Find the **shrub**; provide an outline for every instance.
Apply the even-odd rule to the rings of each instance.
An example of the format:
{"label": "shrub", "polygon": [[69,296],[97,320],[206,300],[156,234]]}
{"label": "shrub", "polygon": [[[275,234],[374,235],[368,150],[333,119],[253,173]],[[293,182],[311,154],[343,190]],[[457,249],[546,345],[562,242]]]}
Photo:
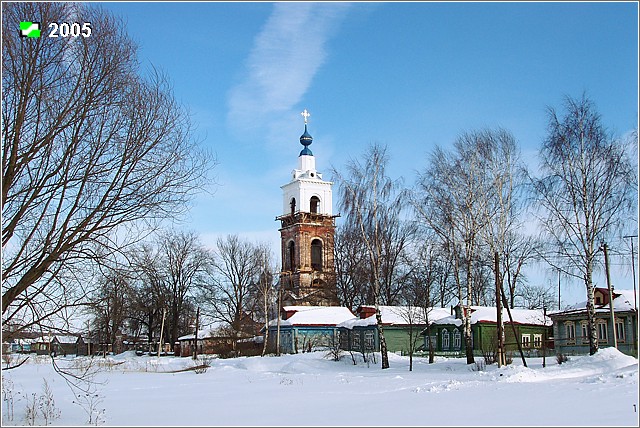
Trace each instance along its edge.
{"label": "shrub", "polygon": [[556,360],[558,364],[561,364],[569,360],[568,356],[565,354],[561,353],[557,353],[556,356]]}

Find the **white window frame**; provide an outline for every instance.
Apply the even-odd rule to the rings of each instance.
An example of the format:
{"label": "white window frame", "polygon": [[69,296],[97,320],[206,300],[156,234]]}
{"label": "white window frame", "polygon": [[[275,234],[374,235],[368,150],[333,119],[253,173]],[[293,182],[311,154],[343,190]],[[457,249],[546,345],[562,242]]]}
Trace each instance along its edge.
{"label": "white window frame", "polygon": [[603,343],[608,343],[608,331],[607,324],[606,320],[598,320],[597,323],[597,334],[598,342]]}
{"label": "white window frame", "polygon": [[365,331],[364,338],[364,342],[365,350],[373,350],[374,348],[374,335],[373,331]]}
{"label": "white window frame", "polygon": [[455,329],[453,335],[453,348],[457,350],[461,349],[461,334],[459,330],[457,329]]}
{"label": "white window frame", "polygon": [[541,348],[542,346],[542,334],[533,334],[533,344],[534,348]]}
{"label": "white window frame", "polygon": [[352,342],[352,346],[354,349],[359,351],[361,349],[360,336],[360,332],[355,330],[353,331]]}
{"label": "white window frame", "polygon": [[571,321],[567,321],[566,323],[565,321],[565,331],[567,344],[574,344],[576,343],[575,334],[575,323]]}
{"label": "white window frame", "polygon": [[624,319],[615,319],[615,330],[617,342],[625,342],[626,337],[625,334],[625,324]]}
{"label": "white window frame", "polygon": [[581,331],[582,335],[581,336],[581,340],[583,344],[589,343],[589,333],[588,322],[586,321],[581,321]]}
{"label": "white window frame", "polygon": [[442,332],[442,350],[449,350],[450,348],[450,335],[448,330],[447,329],[443,329]]}
{"label": "white window frame", "polygon": [[531,335],[529,334],[522,334],[521,337],[521,341],[523,348],[530,348],[531,346]]}

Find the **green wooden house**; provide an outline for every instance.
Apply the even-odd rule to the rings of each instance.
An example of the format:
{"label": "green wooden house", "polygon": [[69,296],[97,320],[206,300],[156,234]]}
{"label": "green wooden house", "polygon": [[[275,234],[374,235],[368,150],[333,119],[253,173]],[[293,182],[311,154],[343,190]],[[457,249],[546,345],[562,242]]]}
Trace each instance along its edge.
{"label": "green wooden house", "polygon": [[[548,313],[553,321],[555,347],[557,352],[570,355],[589,354],[590,348],[588,334],[588,323],[586,306],[587,302],[585,301],[568,307],[564,310]],[[618,349],[627,355],[638,356],[638,335],[637,296],[633,290],[613,290],[613,303],[616,340]],[[614,333],[611,318],[608,288],[598,288],[594,289],[594,298],[596,317],[596,328],[598,340],[598,346],[601,348],[614,346],[613,337]]]}
{"label": "green wooden house", "polygon": [[[472,342],[474,354],[480,356],[486,351],[497,349],[497,311],[495,307],[473,306],[469,308],[458,305],[451,309],[450,315],[435,320],[422,333],[424,337],[424,348],[428,349],[432,342],[436,355],[451,356],[463,356],[465,352],[463,329],[463,310],[471,310],[471,318]],[[518,341],[522,346],[525,356],[541,356],[543,349],[552,347],[549,339],[552,335],[552,323],[551,318],[545,316],[543,310],[509,309],[514,322],[510,321],[507,309],[503,307],[502,316],[506,352],[518,353]]]}
{"label": "green wooden house", "polygon": [[[429,308],[426,312],[424,308],[405,306],[379,306],[382,319],[383,331],[388,351],[403,355],[407,355],[411,349],[415,352],[423,349],[424,340],[420,333],[427,327],[427,319],[431,320],[440,318],[449,315],[449,310],[444,308]],[[340,346],[342,350],[365,353],[380,351],[380,343],[374,306],[364,305],[357,308],[355,318],[345,321],[338,325],[340,333]]]}

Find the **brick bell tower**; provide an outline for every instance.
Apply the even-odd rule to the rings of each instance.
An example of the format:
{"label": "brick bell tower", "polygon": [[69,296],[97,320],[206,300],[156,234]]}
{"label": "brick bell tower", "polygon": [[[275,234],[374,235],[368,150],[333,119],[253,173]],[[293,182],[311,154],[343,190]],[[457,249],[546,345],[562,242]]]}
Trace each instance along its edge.
{"label": "brick bell tower", "polygon": [[281,253],[282,267],[280,279],[283,306],[291,305],[308,306],[329,306],[338,305],[335,282],[334,247],[335,219],[338,215],[332,215],[332,182],[324,181],[321,174],[316,170],[315,159],[309,147],[313,140],[307,129],[307,120],[310,115],[306,109],[302,112],[305,125],[304,132],[300,138],[300,143],[304,146],[298,158],[298,168],[292,171],[290,182],[282,186],[283,192],[283,214],[275,218],[281,222]]}

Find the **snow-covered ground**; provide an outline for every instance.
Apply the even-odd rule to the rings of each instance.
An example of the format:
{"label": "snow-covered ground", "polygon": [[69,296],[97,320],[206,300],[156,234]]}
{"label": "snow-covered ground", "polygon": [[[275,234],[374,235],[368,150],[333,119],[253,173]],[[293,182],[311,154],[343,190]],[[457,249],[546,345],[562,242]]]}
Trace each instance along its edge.
{"label": "snow-covered ground", "polygon": [[[348,353],[337,363],[320,352],[274,357],[247,357],[232,359],[212,359],[206,372],[174,371],[194,366],[194,361],[189,358],[136,356],[128,353],[106,358],[94,358],[90,370],[97,370],[89,395],[74,394],[64,378],[55,373],[50,359],[32,357],[21,367],[3,372],[2,425],[44,424],[41,414],[30,421],[25,418],[25,410],[33,399],[44,395],[45,379],[54,398],[53,411],[53,425],[86,425],[92,411],[92,423],[123,426],[418,426],[638,426],[638,360],[620,353],[614,349],[603,349],[593,356],[576,356],[559,366],[553,356],[546,359],[547,367],[543,368],[541,358],[527,359],[528,369],[515,357],[513,364],[500,368],[492,364],[481,371],[463,359],[439,358],[431,366],[426,359],[414,358],[414,371],[408,372],[408,358],[390,354],[390,369],[381,370],[378,355],[377,364],[367,364],[360,359],[355,366]],[[89,358],[56,358],[59,367],[86,368]]]}

